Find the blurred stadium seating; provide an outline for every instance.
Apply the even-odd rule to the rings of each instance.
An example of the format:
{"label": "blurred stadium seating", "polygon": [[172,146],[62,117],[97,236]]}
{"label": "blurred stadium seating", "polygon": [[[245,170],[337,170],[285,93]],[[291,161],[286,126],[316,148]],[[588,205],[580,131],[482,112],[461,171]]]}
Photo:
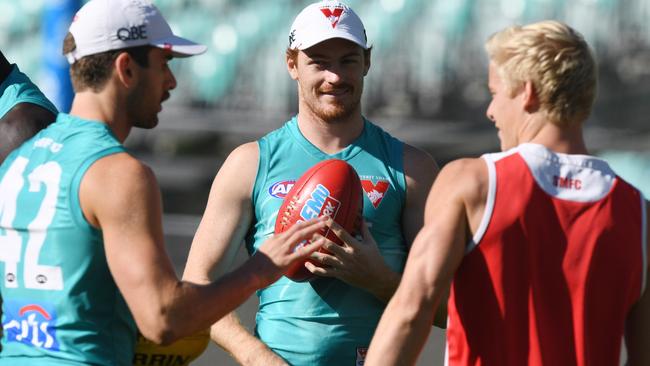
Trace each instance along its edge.
{"label": "blurred stadium seating", "polygon": [[[604,77],[600,101],[605,105],[615,102],[618,107],[624,96],[633,105],[650,94],[650,22],[650,3],[646,0],[489,0],[428,1],[420,0],[384,0],[368,1],[352,0],[348,2],[365,21],[369,38],[373,47],[373,67],[368,77],[364,103],[367,114],[434,119],[475,119],[487,100],[485,84],[485,61],[482,45],[489,34],[506,25],[550,18],[564,20],[582,32],[595,47]],[[270,110],[285,114],[295,108],[294,89],[283,68],[283,52],[287,44],[288,29],[295,14],[310,1],[284,0],[265,1],[259,0],[226,1],[222,0],[154,0],[179,34],[209,44],[208,54],[183,62],[174,62],[174,68],[180,81],[179,89],[171,103],[234,110]],[[31,75],[39,75],[44,37],[39,33],[44,0],[19,1],[0,0],[0,43],[4,52]],[[624,123],[635,125],[635,116],[629,116]],[[612,122],[608,118],[602,118],[604,126]]]}

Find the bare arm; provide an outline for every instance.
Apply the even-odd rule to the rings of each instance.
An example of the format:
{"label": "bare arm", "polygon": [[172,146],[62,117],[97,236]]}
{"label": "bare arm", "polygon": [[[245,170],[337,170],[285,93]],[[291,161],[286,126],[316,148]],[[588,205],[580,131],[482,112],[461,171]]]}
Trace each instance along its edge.
{"label": "bare arm", "polygon": [[448,164],[442,171],[434,184],[426,203],[425,224],[417,236],[409,255],[404,275],[399,287],[384,313],[373,338],[365,365],[410,365],[414,364],[427,338],[436,309],[449,287],[455,271],[463,257],[465,245],[472,229],[477,225],[473,217],[485,207],[475,203],[482,201],[481,180],[474,179],[475,174],[483,172],[484,163],[474,160],[463,160]]}
{"label": "bare arm", "polygon": [[[318,267],[306,262],[306,266],[312,273],[322,276],[339,278],[349,284],[366,290],[382,301],[388,302],[398,285],[401,277],[399,273],[395,272],[385,263],[376,243],[364,224],[362,233],[364,239],[360,242],[339,227],[334,231],[344,244],[340,246],[332,242],[326,242],[324,246],[331,254],[316,252],[311,256],[326,267]],[[402,227],[406,242],[409,247],[423,223],[424,205],[426,197],[438,171],[437,164],[429,155],[409,145],[404,144],[404,166],[407,188],[406,201],[402,217]]]}
{"label": "bare arm", "polygon": [[[253,210],[251,199],[253,186],[257,170],[259,155],[257,143],[249,143],[241,146],[232,152],[222,166],[214,180],[204,214],[192,244],[183,277],[186,280],[198,283],[209,283],[211,277],[223,274],[230,266],[252,222]],[[213,325],[210,332],[212,339],[229,353],[240,363],[245,365],[279,365],[283,365],[284,361],[241,325],[234,311]]]}
{"label": "bare arm", "polygon": [[30,103],[19,103],[4,115],[0,120],[0,165],[12,150],[18,147],[25,141],[32,137],[38,132],[56,120],[56,116],[52,112],[38,105]]}
{"label": "bare arm", "polygon": [[242,266],[213,283],[204,286],[178,281],[163,244],[160,193],[152,171],[126,153],[120,153],[103,158],[94,163],[83,178],[80,189],[80,201],[85,216],[90,223],[102,229],[107,261],[112,274],[131,311],[142,334],[147,338],[157,343],[169,343],[176,339],[199,331],[234,309],[257,289],[265,286],[279,278],[288,265],[302,256],[309,255],[309,251],[292,253],[294,245],[303,239],[312,237],[313,232],[326,224],[322,222],[312,222],[297,229],[287,236],[276,235],[252,258]]}
{"label": "bare arm", "polygon": [[[625,339],[628,359],[627,365],[631,366],[646,365],[650,365],[650,349],[648,346],[648,341],[650,338],[650,292],[647,287],[648,280],[650,280],[650,271],[647,272],[646,288],[640,300],[634,306],[627,318],[626,325]],[[646,225],[646,236],[650,223],[650,203],[646,203],[647,222]],[[647,261],[650,263],[650,256]]]}
{"label": "bare arm", "polygon": [[239,364],[247,366],[286,366],[287,364],[283,359],[271,350],[261,341],[250,333],[251,332],[241,324],[235,312],[232,312],[211,327],[211,338],[234,358]]}

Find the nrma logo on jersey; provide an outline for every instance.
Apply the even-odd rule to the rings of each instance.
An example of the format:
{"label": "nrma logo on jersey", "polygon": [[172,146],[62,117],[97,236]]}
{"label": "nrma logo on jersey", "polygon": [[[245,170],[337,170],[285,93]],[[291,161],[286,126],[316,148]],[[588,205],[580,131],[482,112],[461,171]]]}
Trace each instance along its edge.
{"label": "nrma logo on jersey", "polygon": [[5,313],[5,322],[2,324],[7,342],[19,342],[34,347],[55,351],[59,351],[59,344],[56,338],[56,330],[54,326],[56,322],[56,314],[53,306],[45,304],[22,304],[15,301],[7,300],[4,307]]}
{"label": "nrma logo on jersey", "polygon": [[328,216],[335,218],[338,210],[340,206],[340,202],[330,196],[330,192],[326,187],[321,184],[318,184],[315,189],[311,192],[310,197],[304,204],[300,214],[301,218],[305,221],[321,216]]}
{"label": "nrma logo on jersey", "polygon": [[279,181],[275,183],[270,187],[268,191],[270,195],[276,198],[284,199],[295,183],[295,180],[286,180],[282,181]]}

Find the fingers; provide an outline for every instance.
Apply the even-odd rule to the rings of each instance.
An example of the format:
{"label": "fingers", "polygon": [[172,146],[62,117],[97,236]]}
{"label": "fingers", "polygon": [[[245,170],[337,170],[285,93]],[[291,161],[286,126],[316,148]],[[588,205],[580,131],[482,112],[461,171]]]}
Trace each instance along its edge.
{"label": "fingers", "polygon": [[313,254],[317,250],[321,248],[325,242],[325,238],[319,235],[310,241],[305,241],[305,245],[298,247],[292,252],[289,256],[290,261],[292,262],[299,259],[305,258]]}
{"label": "fingers", "polygon": [[285,241],[289,243],[292,248],[296,245],[305,240],[311,238],[314,234],[323,229],[327,227],[327,220],[320,217],[316,219],[303,222],[299,222],[295,224],[282,234]]}
{"label": "fingers", "polygon": [[330,228],[338,238],[339,238],[345,243],[352,245],[357,243],[356,239],[349,234],[346,230],[333,220],[329,220],[328,222]]}
{"label": "fingers", "polygon": [[323,277],[336,277],[336,269],[332,268],[325,268],[317,266],[309,262],[305,262],[305,267],[313,274]]}
{"label": "fingers", "polygon": [[348,245],[347,246],[343,246],[336,243],[326,238],[323,248],[338,257],[343,257],[341,256],[349,255],[353,253],[353,248]]}
{"label": "fingers", "polygon": [[343,263],[338,257],[324,253],[320,252],[313,252],[310,257],[311,259],[315,260],[324,265],[332,267],[332,266],[336,267],[340,267],[343,266]]}

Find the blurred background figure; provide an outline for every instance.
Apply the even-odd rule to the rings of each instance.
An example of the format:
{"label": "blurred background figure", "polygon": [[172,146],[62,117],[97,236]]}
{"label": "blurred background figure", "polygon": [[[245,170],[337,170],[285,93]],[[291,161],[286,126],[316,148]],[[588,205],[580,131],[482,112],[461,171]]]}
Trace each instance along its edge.
{"label": "blurred background figure", "polygon": [[[489,97],[482,44],[490,34],[509,25],[528,23],[544,19],[556,19],[570,24],[580,31],[593,47],[599,63],[599,91],[592,114],[585,126],[586,141],[594,153],[607,157],[621,176],[635,183],[611,155],[626,150],[632,157],[645,156],[650,152],[650,67],[650,3],[646,0],[364,0],[346,1],[364,20],[373,50],[372,71],[366,79],[362,113],[398,138],[432,154],[441,166],[458,156],[477,156],[485,152],[498,150],[498,139],[484,113]],[[174,74],[184,81],[161,114],[159,128],[144,135],[135,130],[126,145],[153,169],[162,187],[165,212],[164,221],[169,249],[180,275],[189,250],[189,244],[203,212],[214,173],[232,149],[245,141],[254,140],[279,126],[298,110],[293,80],[286,77],[283,52],[292,18],[312,0],[153,0],[163,13],[174,14],[171,26],[177,34],[209,45],[208,54],[184,63],[171,62]],[[46,77],[44,50],[51,42],[45,21],[46,5],[71,0],[33,1],[0,0],[0,50],[48,94],[50,77]],[[443,332],[432,336],[421,360],[425,365],[442,360]],[[212,346],[195,365],[233,365],[223,352]],[[253,313],[257,306],[252,299],[242,311]],[[51,101],[57,101],[56,95],[47,94]]]}

